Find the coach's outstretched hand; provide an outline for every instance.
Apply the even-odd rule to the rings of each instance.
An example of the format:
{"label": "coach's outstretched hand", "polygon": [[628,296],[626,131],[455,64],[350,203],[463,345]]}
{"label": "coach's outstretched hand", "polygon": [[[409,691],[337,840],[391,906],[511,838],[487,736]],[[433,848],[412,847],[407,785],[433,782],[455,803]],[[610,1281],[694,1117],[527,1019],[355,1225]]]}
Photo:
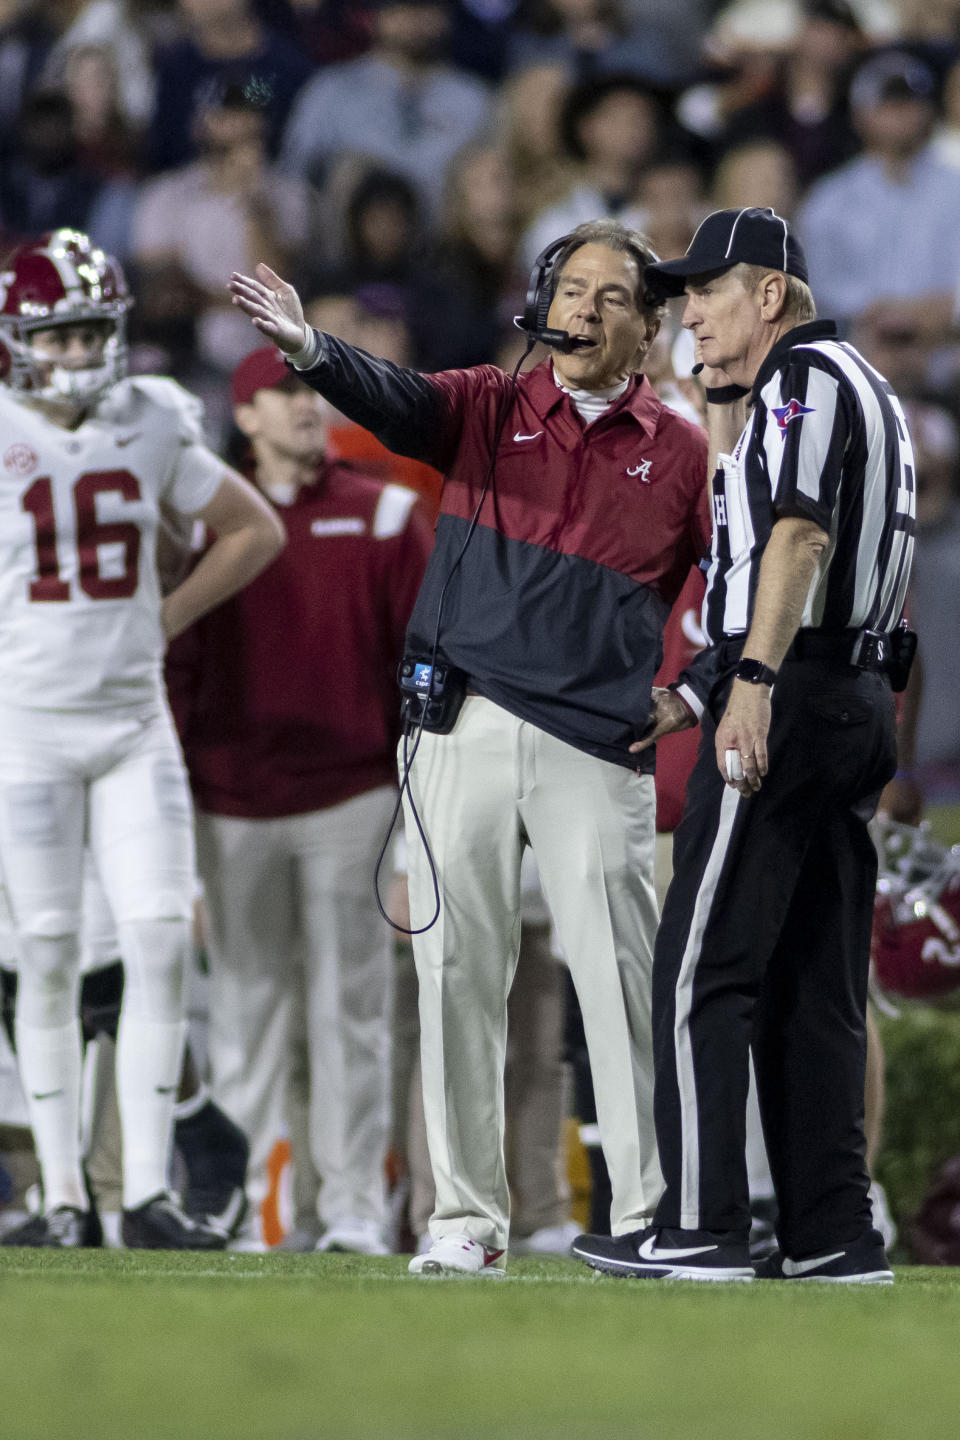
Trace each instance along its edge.
{"label": "coach's outstretched hand", "polygon": [[258,263],[255,278],[234,272],[229,282],[233,302],[249,316],[258,330],[271,339],[287,355],[295,354],[305,346],[308,333],[300,300],[295,288],[283,280],[265,264]]}

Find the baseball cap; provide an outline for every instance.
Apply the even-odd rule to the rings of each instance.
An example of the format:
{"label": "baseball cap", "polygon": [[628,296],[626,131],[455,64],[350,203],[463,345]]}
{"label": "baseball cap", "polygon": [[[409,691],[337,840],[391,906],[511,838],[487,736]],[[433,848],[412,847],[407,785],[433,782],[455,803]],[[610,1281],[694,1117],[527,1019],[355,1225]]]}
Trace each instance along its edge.
{"label": "baseball cap", "polygon": [[251,403],[258,390],[278,388],[296,378],[289,369],[280,350],[273,345],[259,348],[247,355],[234,370],[231,380],[231,400],[234,405]]}
{"label": "baseball cap", "polygon": [[685,255],[677,260],[652,264],[645,269],[647,285],[664,297],[682,294],[687,277],[726,270],[739,263],[763,266],[784,272],[806,282],[808,275],[805,257],[799,241],[785,220],[770,208],[721,209],[711,213],[701,223]]}
{"label": "baseball cap", "polygon": [[873,106],[889,100],[905,100],[918,99],[934,102],[936,90],[936,78],[931,68],[916,57],[901,51],[889,51],[866,60],[856,71],[850,89],[850,104],[853,109]]}

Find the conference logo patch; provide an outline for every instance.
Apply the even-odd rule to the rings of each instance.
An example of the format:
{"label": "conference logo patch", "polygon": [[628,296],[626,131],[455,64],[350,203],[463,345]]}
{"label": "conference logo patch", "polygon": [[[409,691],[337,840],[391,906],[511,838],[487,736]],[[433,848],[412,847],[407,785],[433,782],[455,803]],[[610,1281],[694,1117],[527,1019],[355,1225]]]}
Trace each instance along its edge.
{"label": "conference logo patch", "polygon": [[784,407],[772,407],[771,412],[775,417],[782,440],[786,438],[787,427],[792,421],[810,413],[814,413],[814,407],[808,407],[804,405],[795,398],[791,398]]}

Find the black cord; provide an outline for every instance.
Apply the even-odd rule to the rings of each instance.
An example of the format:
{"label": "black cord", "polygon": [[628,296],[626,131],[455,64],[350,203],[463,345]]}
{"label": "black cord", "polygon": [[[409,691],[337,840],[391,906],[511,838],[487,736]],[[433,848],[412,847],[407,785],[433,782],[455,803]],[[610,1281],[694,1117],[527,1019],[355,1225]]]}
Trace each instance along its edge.
{"label": "black cord", "polygon": [[[536,344],[536,338],[531,336],[510,377],[511,387],[498,415],[494,430],[489,463],[476,507],[462,545],[443,583],[438,601],[436,625],[431,649],[430,676],[413,739],[412,751],[407,752],[411,729],[405,724],[403,739],[403,770],[398,795],[376,863],[374,874],[375,901],[380,915],[393,929],[406,936],[419,935],[432,928],[439,918],[441,906],[438,872],[409,783],[411,770],[419,745],[429,704],[432,698],[444,601],[448,587],[458,569],[469,544],[477,528],[486,497],[495,482],[496,456],[506,419],[516,398],[518,377],[521,368]],[[434,894],[434,912],[425,926],[411,929],[393,920],[384,908],[380,888],[380,874],[390,841],[399,816],[405,790],[409,797],[410,809],[428,861]]]}

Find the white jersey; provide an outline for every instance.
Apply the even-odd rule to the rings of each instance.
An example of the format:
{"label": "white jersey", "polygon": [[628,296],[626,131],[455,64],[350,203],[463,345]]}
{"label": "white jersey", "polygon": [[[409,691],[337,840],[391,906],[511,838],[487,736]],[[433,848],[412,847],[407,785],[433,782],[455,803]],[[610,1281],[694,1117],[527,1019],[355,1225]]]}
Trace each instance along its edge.
{"label": "white jersey", "polygon": [[160,502],[185,515],[197,514],[212,499],[224,476],[224,465],[203,443],[200,403],[169,378],[133,376],[117,384],[74,431],[59,427],[0,385],[0,696],[6,704],[46,710],[93,710],[138,703],[156,696],[162,684],[163,637],[160,618],[161,594],[156,561]]}

